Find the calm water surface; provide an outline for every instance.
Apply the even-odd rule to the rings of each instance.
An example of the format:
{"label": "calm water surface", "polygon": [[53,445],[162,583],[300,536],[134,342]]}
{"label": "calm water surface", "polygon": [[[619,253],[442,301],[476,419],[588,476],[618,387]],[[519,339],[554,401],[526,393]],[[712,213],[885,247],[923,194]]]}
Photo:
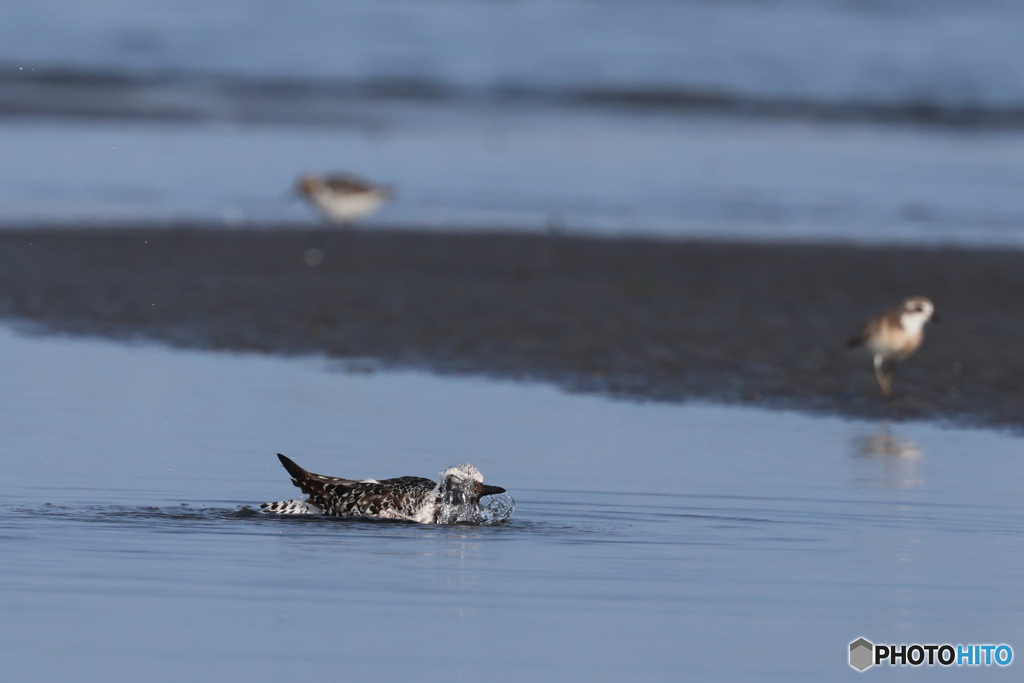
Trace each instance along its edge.
{"label": "calm water surface", "polygon": [[291,191],[297,176],[310,170],[348,169],[396,187],[396,199],[360,223],[365,227],[399,224],[423,228],[562,230],[591,234],[727,238],[1024,246],[1024,131],[960,131],[722,118],[535,111],[457,113],[427,107],[377,106],[367,115],[376,127],[309,127],[0,121],[0,147],[7,162],[0,165],[0,225],[54,224],[106,224],[135,221],[204,221],[228,226],[290,222],[312,224],[319,219]]}
{"label": "calm water surface", "polygon": [[[0,430],[4,434],[0,476],[0,667],[7,680],[178,681],[189,678],[264,681],[310,677],[446,680],[839,680],[856,674],[846,664],[847,643],[861,635],[877,642],[1005,642],[1024,653],[1021,550],[1024,546],[1024,441],[1006,433],[950,429],[928,424],[876,424],[731,407],[629,403],[565,394],[546,386],[390,372],[324,360],[207,353],[89,340],[26,336],[0,329]],[[280,450],[314,471],[351,477],[432,476],[448,465],[468,460],[517,498],[512,523],[493,527],[431,527],[394,523],[261,517],[246,507],[292,495],[294,490],[273,455]],[[1007,669],[959,669],[941,674],[972,679],[1014,676],[1016,662]],[[899,671],[873,670],[874,677],[897,678]]]}
{"label": "calm water surface", "polygon": [[775,0],[771,2],[491,0],[308,0],[287,4],[230,0],[115,0],[85,4],[69,0],[11,0],[0,8],[0,224],[213,221],[231,225],[319,220],[289,194],[299,173],[341,170],[394,186],[397,197],[363,225],[450,226],[759,239],[826,239],[1024,246],[1024,5],[1013,0]]}

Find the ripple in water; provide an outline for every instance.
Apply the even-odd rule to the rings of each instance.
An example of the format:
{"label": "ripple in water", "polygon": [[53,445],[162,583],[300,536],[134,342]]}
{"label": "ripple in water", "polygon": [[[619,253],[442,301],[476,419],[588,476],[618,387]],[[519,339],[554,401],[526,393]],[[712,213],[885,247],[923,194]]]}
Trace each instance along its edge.
{"label": "ripple in water", "polygon": [[[94,522],[116,524],[140,522],[157,527],[170,526],[180,528],[186,526],[203,527],[232,520],[262,520],[286,518],[290,521],[314,521],[319,519],[333,521],[378,521],[391,523],[403,521],[359,517],[353,518],[328,517],[321,515],[268,515],[246,505],[237,506],[233,509],[204,506],[195,509],[186,503],[176,507],[92,506],[47,505],[40,508],[13,507],[5,511],[11,514],[58,518],[81,523]],[[491,495],[485,505],[444,505],[439,512],[437,523],[447,525],[498,525],[508,523],[515,509],[515,500],[508,494]]]}

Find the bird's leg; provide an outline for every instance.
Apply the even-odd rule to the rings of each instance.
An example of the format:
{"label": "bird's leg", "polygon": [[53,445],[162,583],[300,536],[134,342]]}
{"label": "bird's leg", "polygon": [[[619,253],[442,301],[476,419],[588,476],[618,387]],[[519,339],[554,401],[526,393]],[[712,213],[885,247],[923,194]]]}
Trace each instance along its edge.
{"label": "bird's leg", "polygon": [[891,386],[892,371],[886,373],[884,366],[884,361],[882,356],[879,354],[874,357],[875,374],[883,395],[888,398],[892,397]]}

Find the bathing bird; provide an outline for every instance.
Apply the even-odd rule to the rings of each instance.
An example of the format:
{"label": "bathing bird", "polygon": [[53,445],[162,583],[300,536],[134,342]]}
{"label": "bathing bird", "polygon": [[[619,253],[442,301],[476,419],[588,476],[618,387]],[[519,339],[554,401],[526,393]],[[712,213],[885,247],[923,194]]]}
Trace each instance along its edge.
{"label": "bathing bird", "polygon": [[261,504],[262,511],[285,514],[317,514],[342,517],[368,517],[411,521],[421,523],[444,523],[450,516],[446,512],[464,507],[479,508],[482,497],[506,492],[504,488],[484,484],[482,475],[475,466],[468,464],[455,465],[441,473],[439,482],[420,477],[409,476],[380,480],[369,479],[357,480],[325,476],[309,472],[284,455],[277,455],[293,482],[308,498],[265,503]]}

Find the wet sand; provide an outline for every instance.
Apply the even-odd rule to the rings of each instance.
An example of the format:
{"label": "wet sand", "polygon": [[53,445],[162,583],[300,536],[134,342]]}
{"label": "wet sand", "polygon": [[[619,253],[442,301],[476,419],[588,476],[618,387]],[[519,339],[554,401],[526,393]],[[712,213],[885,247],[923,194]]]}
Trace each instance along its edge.
{"label": "wet sand", "polygon": [[[970,424],[1024,427],[1024,253],[1012,250],[804,244],[769,244],[586,238],[566,235],[323,230],[293,227],[227,230],[195,225],[167,228],[0,230],[0,316],[49,331],[157,340],[179,346],[298,354],[319,353],[349,360],[353,371],[393,366],[550,381],[573,391],[598,391],[632,398],[674,401],[702,399],[879,418],[940,418]],[[914,293],[933,298],[944,324],[929,325],[923,349],[897,369],[892,401],[880,397],[867,357],[848,351],[845,342],[862,320]]]}

